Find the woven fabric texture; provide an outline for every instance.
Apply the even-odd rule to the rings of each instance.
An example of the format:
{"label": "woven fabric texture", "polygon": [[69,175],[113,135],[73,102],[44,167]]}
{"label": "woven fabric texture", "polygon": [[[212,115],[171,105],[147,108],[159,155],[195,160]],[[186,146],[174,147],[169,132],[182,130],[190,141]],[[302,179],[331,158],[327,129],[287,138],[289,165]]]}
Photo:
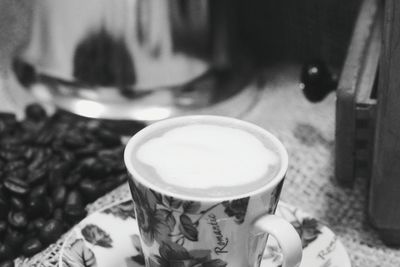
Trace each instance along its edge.
{"label": "woven fabric texture", "polygon": [[[262,95],[257,105],[242,118],[245,120],[253,122],[267,129],[279,137],[288,149],[290,160],[290,165],[281,198],[284,201],[297,207],[319,219],[331,228],[345,245],[351,258],[354,267],[383,267],[400,266],[400,250],[392,249],[383,245],[376,233],[369,225],[365,214],[367,190],[367,181],[358,179],[352,189],[339,186],[333,176],[334,146],[334,127],[335,95],[331,94],[322,103],[312,104],[305,99],[297,86],[295,77],[298,77],[298,68],[292,68],[275,74],[268,70],[262,85]],[[17,266],[37,266],[50,267],[57,266],[60,248],[68,232],[58,242],[30,259],[17,259]],[[129,190],[127,185],[123,185],[87,207],[90,213],[128,196]],[[3,95],[6,87],[3,83],[0,93],[0,106],[6,106],[4,100],[11,101]]]}

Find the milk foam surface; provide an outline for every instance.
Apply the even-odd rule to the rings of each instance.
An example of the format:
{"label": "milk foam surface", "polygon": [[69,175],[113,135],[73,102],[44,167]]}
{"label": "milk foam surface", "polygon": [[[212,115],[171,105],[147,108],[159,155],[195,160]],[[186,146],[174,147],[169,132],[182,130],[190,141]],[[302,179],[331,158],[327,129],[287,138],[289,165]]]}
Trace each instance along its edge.
{"label": "milk foam surface", "polygon": [[193,188],[198,189],[236,187],[252,183],[264,177],[272,167],[279,165],[279,158],[278,154],[265,146],[262,141],[250,133],[241,129],[209,124],[193,124],[170,129],[160,135],[146,141],[136,150],[136,158],[139,162],[151,166],[162,181],[171,186],[181,188]]}

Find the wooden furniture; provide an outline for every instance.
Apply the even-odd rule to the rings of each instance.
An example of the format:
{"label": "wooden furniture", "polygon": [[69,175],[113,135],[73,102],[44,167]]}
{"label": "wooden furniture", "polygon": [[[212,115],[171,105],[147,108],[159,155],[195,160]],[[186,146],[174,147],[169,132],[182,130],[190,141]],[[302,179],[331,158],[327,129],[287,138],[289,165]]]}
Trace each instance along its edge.
{"label": "wooden furniture", "polygon": [[400,245],[400,48],[399,44],[400,40],[400,6],[397,0],[386,0],[384,11],[384,23],[382,39],[382,50],[380,64],[379,84],[377,94],[378,99],[376,123],[375,128],[374,148],[372,176],[370,183],[369,206],[369,216],[373,225],[377,228],[384,241],[391,245]]}
{"label": "wooden furniture", "polygon": [[337,179],[341,184],[350,185],[354,182],[355,177],[369,177],[372,155],[376,100],[373,94],[381,45],[381,9],[379,5],[380,0],[365,0],[362,5],[360,11],[354,30],[340,79],[338,84],[337,93],[336,120],[336,148],[335,175]]}
{"label": "wooden furniture", "polygon": [[382,1],[377,0],[365,0],[362,6],[339,83],[337,94],[336,129],[336,179],[343,184],[351,185],[356,177],[361,177],[369,179],[368,217],[384,242],[389,245],[400,246],[400,45],[400,6],[396,0],[387,0],[381,8]]}

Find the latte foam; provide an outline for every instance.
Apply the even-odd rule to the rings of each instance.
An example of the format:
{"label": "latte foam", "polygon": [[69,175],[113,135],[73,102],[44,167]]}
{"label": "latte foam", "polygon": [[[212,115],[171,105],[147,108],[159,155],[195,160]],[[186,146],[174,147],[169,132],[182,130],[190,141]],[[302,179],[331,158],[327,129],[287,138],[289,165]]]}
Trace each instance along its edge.
{"label": "latte foam", "polygon": [[199,200],[208,199],[218,200],[233,199],[248,196],[253,193],[260,192],[273,180],[277,181],[281,179],[287,167],[287,154],[282,144],[272,135],[263,129],[250,123],[231,118],[215,116],[189,116],[165,120],[152,124],[139,132],[129,141],[125,150],[125,163],[133,179],[154,190],[164,194],[185,199]]}
{"label": "latte foam", "polygon": [[139,147],[136,153],[137,160],[151,167],[163,182],[173,187],[180,187],[196,189],[209,189],[219,187],[235,187],[253,183],[262,178],[275,166],[280,162],[277,153],[268,148],[257,138],[245,130],[209,124],[194,124],[171,129],[160,136],[148,140]]}

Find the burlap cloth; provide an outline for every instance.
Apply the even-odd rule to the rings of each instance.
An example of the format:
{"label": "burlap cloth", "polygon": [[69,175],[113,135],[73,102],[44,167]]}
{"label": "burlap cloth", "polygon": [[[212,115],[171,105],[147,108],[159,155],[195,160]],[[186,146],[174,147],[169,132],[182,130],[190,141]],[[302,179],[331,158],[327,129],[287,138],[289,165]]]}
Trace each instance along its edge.
{"label": "burlap cloth", "polygon": [[[334,231],[345,245],[355,267],[381,266],[400,266],[400,250],[392,249],[383,245],[376,233],[369,225],[365,215],[367,190],[366,181],[361,179],[357,180],[354,188],[344,188],[338,185],[333,175],[334,147],[334,124],[335,94],[331,94],[322,103],[314,104],[307,101],[298,88],[296,79],[298,68],[279,68],[279,72],[266,71],[265,82],[260,85],[262,92],[258,102],[243,118],[264,127],[278,136],[289,150],[290,164],[281,199],[304,210],[322,221]],[[66,234],[59,241],[31,259],[17,260],[17,266],[56,266],[60,247]],[[92,212],[129,195],[128,187],[124,185],[88,206],[88,211]],[[9,76],[3,76],[0,80],[0,105],[1,109],[18,111],[15,101],[7,95],[6,90],[10,90],[15,85],[9,80]]]}

